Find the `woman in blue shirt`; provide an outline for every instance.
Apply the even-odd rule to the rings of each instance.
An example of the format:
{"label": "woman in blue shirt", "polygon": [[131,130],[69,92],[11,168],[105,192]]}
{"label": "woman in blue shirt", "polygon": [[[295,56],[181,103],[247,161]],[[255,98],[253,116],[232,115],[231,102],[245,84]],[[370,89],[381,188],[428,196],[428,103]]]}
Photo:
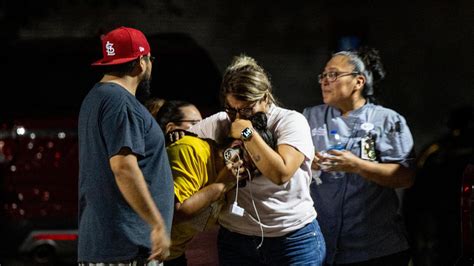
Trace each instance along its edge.
{"label": "woman in blue shirt", "polygon": [[[311,191],[327,247],[326,264],[331,265],[407,265],[409,260],[408,243],[402,219],[397,213],[399,201],[395,189],[409,187],[413,184],[414,171],[412,167],[414,160],[412,136],[403,116],[392,110],[374,103],[374,85],[385,76],[378,51],[370,48],[358,51],[344,51],[333,54],[319,78],[324,104],[306,108],[302,111],[310,125],[312,138],[316,151],[316,155],[312,165],[314,181],[311,186]],[[338,131],[344,150],[327,150],[330,145],[328,136],[331,131]]]}

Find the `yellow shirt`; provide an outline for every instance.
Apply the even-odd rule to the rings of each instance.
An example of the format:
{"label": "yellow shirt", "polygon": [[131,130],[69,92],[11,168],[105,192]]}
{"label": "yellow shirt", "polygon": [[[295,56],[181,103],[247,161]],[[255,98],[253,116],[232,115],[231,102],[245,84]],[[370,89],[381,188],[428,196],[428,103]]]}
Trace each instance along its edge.
{"label": "yellow shirt", "polygon": [[[208,141],[192,136],[185,136],[167,147],[168,156],[170,162],[174,180],[174,192],[178,201],[182,203],[209,183],[209,180],[215,180],[217,174],[215,170],[215,163],[211,145]],[[172,242],[168,259],[174,259],[184,254],[186,244],[199,232],[204,230],[209,222],[215,223],[214,219],[209,219],[211,215],[215,210],[215,206],[211,206],[194,217],[191,220],[178,223],[173,222],[171,237]]]}

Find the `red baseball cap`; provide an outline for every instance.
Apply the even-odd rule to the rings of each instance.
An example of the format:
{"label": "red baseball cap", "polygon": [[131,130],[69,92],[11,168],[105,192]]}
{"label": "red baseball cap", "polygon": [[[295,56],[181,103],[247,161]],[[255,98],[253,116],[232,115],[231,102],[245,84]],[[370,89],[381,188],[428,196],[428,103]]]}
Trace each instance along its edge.
{"label": "red baseball cap", "polygon": [[148,55],[150,52],[150,46],[144,34],[139,30],[122,26],[109,32],[101,37],[102,45],[103,58],[91,64],[95,66],[116,65],[132,61],[143,55]]}

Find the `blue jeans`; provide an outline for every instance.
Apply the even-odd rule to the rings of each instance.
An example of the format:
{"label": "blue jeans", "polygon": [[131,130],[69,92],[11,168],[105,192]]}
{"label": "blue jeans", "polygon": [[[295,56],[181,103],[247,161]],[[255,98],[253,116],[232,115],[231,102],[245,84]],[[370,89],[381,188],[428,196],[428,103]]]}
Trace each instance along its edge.
{"label": "blue jeans", "polygon": [[325,242],[319,226],[318,222],[315,220],[302,228],[280,237],[264,237],[263,244],[258,250],[257,247],[261,241],[261,237],[255,236],[249,236],[231,232],[225,228],[221,227],[218,234],[218,252],[220,265],[303,265],[322,265],[324,261],[326,252]]}

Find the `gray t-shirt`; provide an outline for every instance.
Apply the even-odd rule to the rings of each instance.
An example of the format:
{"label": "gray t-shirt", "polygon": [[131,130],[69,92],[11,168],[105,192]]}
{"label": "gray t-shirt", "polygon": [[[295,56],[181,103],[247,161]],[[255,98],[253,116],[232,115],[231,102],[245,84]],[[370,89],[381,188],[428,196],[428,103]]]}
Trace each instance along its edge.
{"label": "gray t-shirt", "polygon": [[129,147],[137,157],[139,165],[154,201],[163,217],[169,233],[170,232],[173,210],[174,197],[172,176],[164,143],[163,133],[153,118],[143,105],[130,93],[122,87],[113,83],[97,83],[83,100],[79,117],[79,232],[78,247],[78,261],[91,262],[110,262],[130,259],[136,257],[139,252],[148,251],[150,247],[150,227],[130,206],[126,201],[119,190],[109,163],[109,159],[118,153],[122,147]]}
{"label": "gray t-shirt", "polygon": [[[336,178],[332,173],[322,172],[318,181],[311,184],[311,191],[321,228],[326,241],[327,251],[326,259],[328,263],[352,263],[391,254],[408,249],[408,244],[402,218],[397,214],[399,203],[395,190],[391,188],[381,186],[356,174],[348,173],[343,173],[342,177]],[[312,138],[316,151],[324,151],[329,147],[328,136],[330,131],[337,130],[340,135],[343,146],[357,156],[361,157],[362,153],[361,143],[368,135],[374,141],[375,161],[382,163],[397,163],[407,167],[414,167],[413,139],[405,120],[401,115],[392,110],[373,104],[367,104],[362,107],[351,112],[346,117],[342,116],[339,110],[327,105],[321,105],[305,108],[303,114],[307,119],[310,125]]]}

